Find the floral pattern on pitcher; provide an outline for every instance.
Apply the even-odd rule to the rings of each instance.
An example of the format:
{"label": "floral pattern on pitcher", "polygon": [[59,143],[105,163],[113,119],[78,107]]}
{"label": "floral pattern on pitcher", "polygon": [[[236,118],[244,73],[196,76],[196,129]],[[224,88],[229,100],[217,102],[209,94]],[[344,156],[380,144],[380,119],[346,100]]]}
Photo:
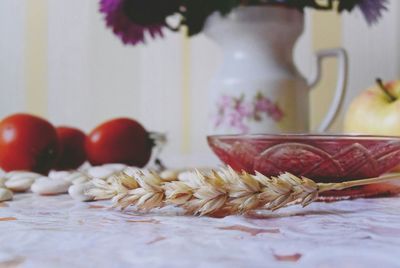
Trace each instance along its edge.
{"label": "floral pattern on pitcher", "polygon": [[214,127],[215,129],[222,126],[228,126],[245,134],[249,132],[250,128],[248,125],[251,122],[261,122],[268,119],[278,123],[284,118],[285,114],[278,104],[262,94],[259,90],[256,95],[250,100],[246,100],[245,94],[241,94],[239,97],[224,95],[220,97],[217,103],[218,111],[215,120]]}

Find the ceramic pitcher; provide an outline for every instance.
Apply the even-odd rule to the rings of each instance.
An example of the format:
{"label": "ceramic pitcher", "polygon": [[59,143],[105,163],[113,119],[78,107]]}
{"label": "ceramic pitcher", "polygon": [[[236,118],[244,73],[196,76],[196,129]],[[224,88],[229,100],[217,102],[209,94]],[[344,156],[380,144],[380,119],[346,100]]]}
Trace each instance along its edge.
{"label": "ceramic pitcher", "polygon": [[334,57],[338,58],[339,67],[336,92],[326,116],[316,131],[321,132],[327,130],[335,118],[341,106],[345,92],[347,73],[347,55],[343,49],[331,49],[318,52],[316,56],[317,71],[313,78],[308,82],[299,73],[293,61],[293,48],[304,28],[304,15],[300,10],[277,6],[250,6],[237,8],[228,15],[223,16],[219,13],[215,13],[208,18],[205,27],[206,35],[217,42],[222,49],[224,61],[210,87],[210,117],[209,134],[230,134],[298,132],[304,133],[310,131],[309,100],[310,88],[317,84],[320,78],[321,63],[325,58]]}

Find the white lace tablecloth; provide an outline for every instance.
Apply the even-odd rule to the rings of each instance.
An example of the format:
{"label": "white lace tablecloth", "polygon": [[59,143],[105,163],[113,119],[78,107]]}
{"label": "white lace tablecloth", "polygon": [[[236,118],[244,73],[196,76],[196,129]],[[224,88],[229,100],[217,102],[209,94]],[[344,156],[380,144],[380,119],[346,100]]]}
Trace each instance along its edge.
{"label": "white lace tablecloth", "polygon": [[172,267],[323,267],[379,267],[383,268],[400,267],[400,198],[364,199],[331,203],[315,203],[304,209],[297,207],[287,208],[275,213],[265,213],[246,217],[242,216],[232,216],[218,219],[205,217],[190,217],[179,215],[179,211],[167,208],[147,214],[142,214],[132,211],[123,212],[108,209],[109,202],[82,203],[72,200],[68,195],[43,197],[30,194],[15,195],[14,201],[0,204],[0,267]]}

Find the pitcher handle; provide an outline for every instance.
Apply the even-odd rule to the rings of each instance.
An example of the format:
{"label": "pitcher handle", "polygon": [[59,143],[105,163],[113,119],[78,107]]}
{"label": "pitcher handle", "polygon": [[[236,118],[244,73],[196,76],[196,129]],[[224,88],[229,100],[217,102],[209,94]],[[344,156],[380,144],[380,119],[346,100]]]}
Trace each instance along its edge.
{"label": "pitcher handle", "polygon": [[325,132],[331,125],[337,116],[342,106],[344,98],[346,92],[348,73],[348,56],[346,50],[342,48],[335,48],[333,49],[329,49],[318,51],[316,54],[317,66],[317,70],[312,78],[309,83],[309,87],[312,88],[316,86],[319,82],[321,78],[322,61],[327,58],[334,57],[338,58],[338,71],[337,84],[334,97],[327,114],[317,129],[318,132]]}

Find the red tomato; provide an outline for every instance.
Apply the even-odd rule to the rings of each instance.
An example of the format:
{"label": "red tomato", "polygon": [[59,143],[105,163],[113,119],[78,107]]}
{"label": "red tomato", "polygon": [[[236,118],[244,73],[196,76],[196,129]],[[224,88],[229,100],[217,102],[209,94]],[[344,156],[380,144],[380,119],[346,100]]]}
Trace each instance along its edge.
{"label": "red tomato", "polygon": [[93,165],[99,165],[109,163],[121,163],[134,166],[141,167],[145,166],[151,157],[151,152],[153,145],[148,133],[141,124],[134,120],[126,118],[119,118],[117,119],[111,120],[100,125],[91,132],[86,140],[86,151],[89,162]]}
{"label": "red tomato", "polygon": [[17,170],[26,170],[46,174],[54,165],[58,151],[58,142],[56,130],[49,122],[41,118],[32,115],[24,114],[15,114],[3,119],[0,123],[0,167],[6,171]]}
{"label": "red tomato", "polygon": [[56,129],[58,137],[60,150],[57,161],[55,165],[55,169],[62,170],[75,169],[79,167],[85,162],[86,158],[85,147],[85,143],[86,135],[80,130],[75,128],[67,127],[57,127]]}

